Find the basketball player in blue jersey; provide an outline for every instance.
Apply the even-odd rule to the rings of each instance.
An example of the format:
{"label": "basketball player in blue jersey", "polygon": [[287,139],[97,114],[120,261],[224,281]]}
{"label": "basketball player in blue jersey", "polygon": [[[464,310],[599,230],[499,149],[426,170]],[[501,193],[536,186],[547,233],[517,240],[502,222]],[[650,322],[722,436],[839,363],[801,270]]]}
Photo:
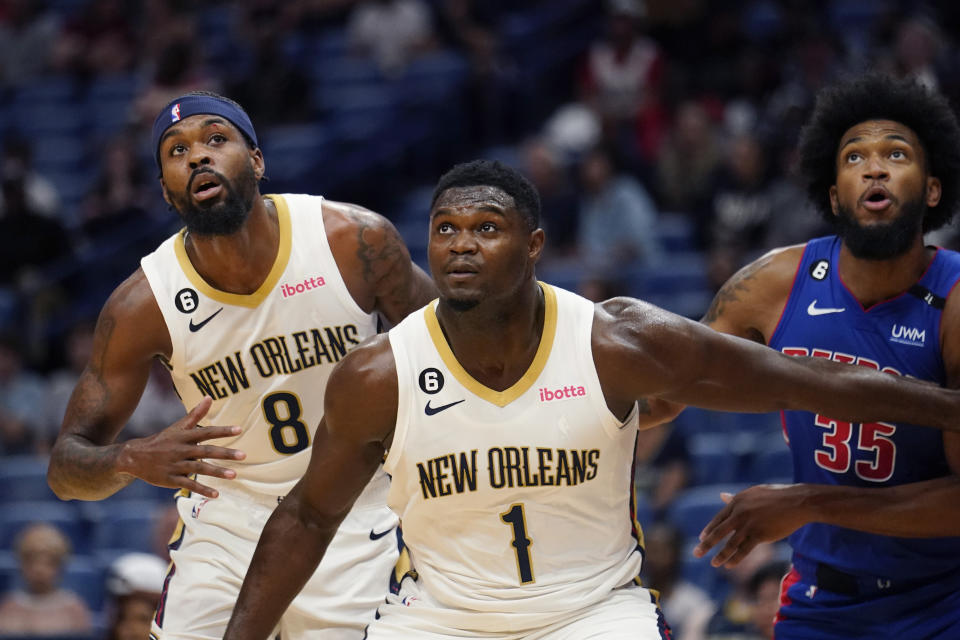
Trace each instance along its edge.
{"label": "basketball player in blue jersey", "polygon": [[[703,322],[721,331],[763,343],[782,353],[817,357],[922,379],[950,388],[960,388],[960,254],[923,245],[923,233],[943,226],[957,209],[960,180],[960,129],[946,100],[918,84],[872,75],[822,91],[799,148],[810,195],[825,215],[836,223],[837,235],[774,251],[741,270],[721,289]],[[794,463],[795,485],[754,487],[736,495],[702,532],[697,556],[720,544],[713,565],[735,565],[758,543],[790,536],[794,564],[783,584],[775,637],[779,640],[818,638],[960,638],[960,536],[960,510],[960,435],[913,425],[926,424],[918,414],[905,421],[848,421],[828,412],[786,411],[782,420]]]}
{"label": "basketball player in blue jersey", "polygon": [[[157,117],[152,135],[164,198],[181,217],[186,227],[143,259],[140,268],[114,291],[99,316],[92,357],[73,394],[51,457],[48,480],[62,499],[101,500],[138,478],[158,486],[180,488],[176,504],[182,518],[171,543],[171,565],[152,629],[155,638],[221,638],[264,521],[306,469],[315,427],[323,415],[322,393],[332,366],[362,340],[376,333],[379,315],[394,324],[436,295],[428,276],[413,265],[397,232],[385,218],[357,206],[300,194],[260,195],[259,182],[267,169],[252,124],[240,105],[221,96],[199,92],[176,97]],[[387,477],[378,472],[337,535],[335,560],[315,577],[277,626],[282,638],[359,639],[385,594],[397,555],[395,517],[385,506]],[[140,399],[154,357],[166,363],[188,415],[157,434],[115,442]]]}
{"label": "basketball player in blue jersey", "polygon": [[358,347],[338,364],[326,388],[325,413],[306,475],[270,517],[247,575],[225,637],[266,639],[286,607],[324,556],[336,528],[381,462],[392,478],[388,503],[400,516],[414,574],[404,576],[366,633],[369,640],[472,638],[575,640],[584,638],[625,639],[669,637],[653,594],[637,582],[644,538],[632,516],[631,484],[638,418],[649,397],[728,410],[762,411],[780,408],[815,410],[850,421],[919,419],[943,428],[955,428],[960,392],[822,358],[796,358],[717,332],[634,299],[619,298],[597,304],[536,280],[534,267],[544,247],[537,192],[520,174],[497,163],[481,161],[457,166],[440,179],[431,205],[428,256],[441,297],[388,332]]}

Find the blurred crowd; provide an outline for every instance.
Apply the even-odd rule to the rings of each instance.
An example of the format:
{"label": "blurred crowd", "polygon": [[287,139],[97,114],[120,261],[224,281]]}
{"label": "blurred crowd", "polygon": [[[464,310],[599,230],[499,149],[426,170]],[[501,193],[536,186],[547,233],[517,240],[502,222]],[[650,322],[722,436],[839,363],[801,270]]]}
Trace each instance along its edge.
{"label": "blurred crowd", "polygon": [[[191,2],[183,0],[0,0],[0,465],[35,459],[38,469],[56,434],[69,395],[91,352],[96,312],[111,291],[157,243],[179,227],[161,197],[147,129],[161,106],[184,90],[207,89],[235,98],[248,110],[261,138],[270,182],[263,191],[309,192],[363,204],[392,218],[419,262],[425,262],[425,219],[432,182],[452,163],[475,157],[493,157],[523,169],[540,191],[549,246],[539,276],[595,299],[621,294],[640,296],[691,318],[703,313],[715,289],[743,264],[768,249],[830,232],[810,206],[792,170],[798,136],[819,88],[846,74],[872,69],[915,78],[960,104],[960,7],[951,1],[886,0],[607,0],[266,0]],[[691,539],[719,504],[718,490],[697,503],[702,488],[790,476],[775,421],[688,411],[676,423],[643,433],[638,445],[641,521],[649,526],[646,577],[664,596],[668,620],[678,620],[675,638],[767,638],[785,552],[778,545],[756,552],[740,572],[720,572],[689,556]],[[124,621],[142,616],[157,593],[155,563],[137,556],[117,569],[126,549],[98,549],[49,525],[0,519],[0,635],[73,631],[125,638]],[[184,410],[160,365],[123,437],[147,435],[175,421]],[[83,557],[98,558],[94,574],[108,581],[99,599],[79,598],[60,588],[59,576],[71,577],[70,545]],[[928,242],[958,248],[957,226],[949,226]],[[170,527],[164,495],[152,520]],[[16,494],[0,503],[0,517],[15,509]],[[102,515],[78,515],[94,531]]]}

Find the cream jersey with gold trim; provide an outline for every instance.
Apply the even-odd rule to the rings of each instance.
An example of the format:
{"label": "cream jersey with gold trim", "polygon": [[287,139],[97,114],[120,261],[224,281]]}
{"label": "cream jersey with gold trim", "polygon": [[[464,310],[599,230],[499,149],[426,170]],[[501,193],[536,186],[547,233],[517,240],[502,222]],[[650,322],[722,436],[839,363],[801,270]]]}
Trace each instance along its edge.
{"label": "cream jersey with gold trim", "polygon": [[445,607],[473,612],[546,614],[577,609],[600,600],[639,575],[643,536],[634,517],[633,464],[637,429],[636,410],[622,423],[607,407],[593,361],[591,338],[594,303],[569,292],[541,283],[545,301],[544,327],[539,347],[527,372],[510,388],[496,392],[471,377],[457,361],[445,339],[435,313],[435,302],[408,317],[388,334],[398,372],[399,406],[393,441],[383,467],[393,476],[387,504],[401,517],[403,533],[421,589]]}
{"label": "cream jersey with gold trim", "polygon": [[220,465],[237,470],[237,479],[212,483],[264,494],[285,495],[306,470],[314,432],[323,414],[324,390],[332,367],[361,341],[377,332],[376,314],[365,313],[350,296],[331,252],[323,222],[321,197],[296,194],[269,195],[277,210],[280,234],[279,250],[274,265],[260,288],[248,296],[219,291],[204,281],[191,264],[184,247],[185,231],[176,233],[140,262],[165,320],[172,341],[172,355],[168,364],[177,392],[188,411],[206,395],[213,397],[213,404],[202,425],[242,426],[241,435],[208,442],[245,451],[245,461],[216,461]]}

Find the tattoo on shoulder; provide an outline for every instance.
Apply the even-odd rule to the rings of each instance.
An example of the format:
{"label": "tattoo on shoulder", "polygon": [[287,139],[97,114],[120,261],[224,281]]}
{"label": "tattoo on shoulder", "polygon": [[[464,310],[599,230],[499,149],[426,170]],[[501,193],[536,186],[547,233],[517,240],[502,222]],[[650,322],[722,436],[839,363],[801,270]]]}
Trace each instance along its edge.
{"label": "tattoo on shoulder", "polygon": [[357,256],[361,262],[364,281],[374,284],[391,275],[398,259],[403,258],[403,245],[398,233],[391,225],[385,223],[370,212],[355,206],[350,206],[347,211],[356,228],[357,248]]}
{"label": "tattoo on shoulder", "polygon": [[727,305],[740,300],[740,294],[750,291],[750,283],[758,272],[772,260],[772,256],[765,256],[746,266],[731,277],[720,289],[715,296],[708,310],[703,319],[708,324],[717,320],[723,313]]}

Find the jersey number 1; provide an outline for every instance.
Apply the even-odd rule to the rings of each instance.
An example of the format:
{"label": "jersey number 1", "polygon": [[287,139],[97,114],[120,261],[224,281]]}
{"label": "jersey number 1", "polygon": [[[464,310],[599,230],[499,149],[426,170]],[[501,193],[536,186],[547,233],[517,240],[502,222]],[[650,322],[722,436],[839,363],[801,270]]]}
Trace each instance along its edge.
{"label": "jersey number 1", "polygon": [[516,503],[507,511],[500,514],[501,520],[506,524],[512,525],[513,537],[511,544],[514,547],[521,585],[534,582],[531,557],[529,549],[533,541],[527,536],[524,510],[522,504]]}
{"label": "jersey number 1", "polygon": [[[309,445],[309,432],[306,424],[301,421],[302,409],[299,399],[296,395],[290,392],[275,392],[263,398],[262,408],[265,419],[270,424],[269,435],[274,449],[281,454],[293,454],[303,450]],[[278,412],[278,404],[283,407]]]}

